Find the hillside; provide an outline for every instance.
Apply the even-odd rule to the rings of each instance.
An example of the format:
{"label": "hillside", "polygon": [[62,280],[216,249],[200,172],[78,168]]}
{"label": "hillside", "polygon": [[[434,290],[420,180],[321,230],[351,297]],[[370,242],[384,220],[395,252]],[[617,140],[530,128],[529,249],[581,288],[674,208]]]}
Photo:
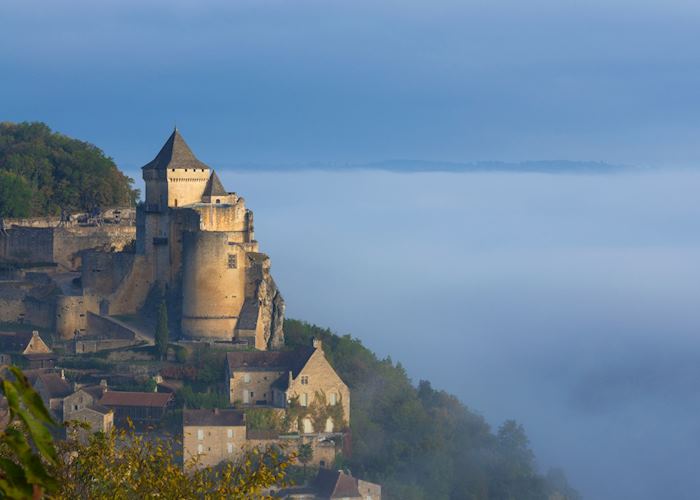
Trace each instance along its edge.
{"label": "hillside", "polygon": [[94,145],[56,133],[43,123],[0,123],[0,217],[20,217],[50,215],[57,215],[64,209],[69,212],[88,211],[101,207],[122,206],[132,205],[138,197],[138,192],[132,188],[133,180],[121,173],[113,161]]}
{"label": "hillside", "polygon": [[467,408],[455,396],[432,388],[430,382],[421,381],[414,387],[400,363],[393,363],[390,359],[380,360],[359,341],[348,336],[339,336],[326,329],[296,320],[286,320],[285,325],[286,344],[290,347],[309,345],[312,337],[322,339],[327,357],[340,376],[349,386],[352,394],[351,405],[352,457],[344,464],[358,476],[382,483],[389,499],[462,499],[575,500],[581,497],[568,485],[562,471],[551,471],[545,476],[538,473],[534,457],[522,426],[513,421],[507,421],[494,433],[482,417]]}

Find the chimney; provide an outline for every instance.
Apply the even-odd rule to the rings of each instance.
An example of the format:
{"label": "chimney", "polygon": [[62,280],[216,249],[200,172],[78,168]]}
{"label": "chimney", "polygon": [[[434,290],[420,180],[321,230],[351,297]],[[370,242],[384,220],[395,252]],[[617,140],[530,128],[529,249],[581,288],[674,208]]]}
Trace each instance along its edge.
{"label": "chimney", "polygon": [[312,341],[312,346],[316,349],[322,349],[322,341],[321,339],[313,338]]}

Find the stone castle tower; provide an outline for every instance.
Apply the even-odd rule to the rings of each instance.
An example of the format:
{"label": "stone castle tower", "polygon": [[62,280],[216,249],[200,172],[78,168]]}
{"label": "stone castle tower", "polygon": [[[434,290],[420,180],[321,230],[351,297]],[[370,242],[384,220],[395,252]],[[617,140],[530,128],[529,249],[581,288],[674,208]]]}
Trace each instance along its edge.
{"label": "stone castle tower", "polygon": [[245,207],[245,200],[235,193],[226,191],[216,173],[196,158],[176,128],[153,161],[142,167],[146,189],[145,202],[137,214],[137,253],[144,255],[149,262],[153,281],[182,290],[182,333],[189,338],[245,341],[260,349],[279,347],[283,344],[282,326],[284,310],[284,302],[269,272],[270,264],[267,256],[259,252],[258,242],[254,238],[253,213]]}

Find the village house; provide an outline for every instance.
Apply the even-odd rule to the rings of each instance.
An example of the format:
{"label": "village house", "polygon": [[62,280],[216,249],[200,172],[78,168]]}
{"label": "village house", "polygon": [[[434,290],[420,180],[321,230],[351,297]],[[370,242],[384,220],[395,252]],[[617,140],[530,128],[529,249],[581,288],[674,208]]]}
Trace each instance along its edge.
{"label": "village house", "polygon": [[89,428],[85,430],[90,433],[101,432],[108,432],[113,428],[114,422],[114,411],[98,403],[107,389],[106,382],[103,381],[100,385],[82,387],[77,390],[63,399],[63,422],[75,421],[88,424]]}
{"label": "village house", "polygon": [[381,485],[366,481],[360,480],[343,471],[325,469],[321,468],[314,480],[307,486],[288,488],[280,491],[274,496],[287,500],[381,500]]}
{"label": "village house", "polygon": [[114,411],[114,420],[116,425],[121,426],[128,425],[129,418],[134,424],[141,425],[152,425],[160,423],[168,410],[174,403],[174,398],[173,393],[142,392],[110,391],[106,391],[99,400],[98,404]]}
{"label": "village house", "polygon": [[7,365],[24,361],[28,369],[36,369],[53,368],[57,356],[53,352],[40,336],[37,330],[30,332],[0,332],[0,365]]}
{"label": "village house", "polygon": [[[312,346],[299,348],[292,351],[243,351],[227,353],[226,376],[230,402],[233,406],[248,407],[255,406],[292,409],[301,416],[301,429],[295,418],[293,430],[305,434],[340,432],[350,424],[350,392],[346,385],[333,369],[326,358],[320,340],[314,340]],[[318,416],[324,412],[328,415],[320,421]]]}
{"label": "village house", "polygon": [[214,466],[225,460],[234,460],[240,457],[246,443],[246,432],[245,415],[242,410],[226,409],[183,409],[183,456],[185,461],[198,460],[198,466]]}
{"label": "village house", "polygon": [[64,372],[59,373],[40,373],[33,384],[35,389],[48,409],[52,412],[57,419],[63,421],[63,401],[65,397],[73,393],[73,387],[65,378]]}

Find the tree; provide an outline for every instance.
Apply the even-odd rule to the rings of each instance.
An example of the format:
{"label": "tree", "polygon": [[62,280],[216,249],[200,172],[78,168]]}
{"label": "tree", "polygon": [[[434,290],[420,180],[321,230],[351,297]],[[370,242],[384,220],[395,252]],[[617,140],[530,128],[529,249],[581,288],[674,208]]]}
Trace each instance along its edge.
{"label": "tree", "polygon": [[41,499],[44,494],[56,491],[59,485],[55,475],[50,474],[50,468],[58,466],[59,460],[48,426],[54,426],[55,423],[37,392],[33,389],[24,374],[17,367],[10,367],[10,372],[14,379],[3,379],[0,383],[3,394],[7,401],[9,413],[9,421],[6,428],[0,435],[0,493],[3,498],[23,499],[28,498]]}
{"label": "tree", "polygon": [[157,321],[155,336],[155,343],[158,354],[161,359],[165,359],[167,354],[169,333],[167,306],[165,300],[162,300],[159,307]]}
{"label": "tree", "polygon": [[[43,123],[14,123],[2,122],[0,126],[0,172],[17,176],[24,184],[11,181],[14,186],[21,188],[22,196],[17,195],[12,201],[14,209],[20,208],[29,215],[58,215],[62,209],[69,211],[89,211],[98,207],[132,206],[139,197],[138,190],[132,189],[133,180],[121,173],[113,161],[94,145],[56,133]],[[24,216],[19,213],[12,212],[3,216]],[[0,186],[9,181],[0,180]],[[5,201],[5,191],[0,198]]]}
{"label": "tree", "polygon": [[0,170],[0,217],[26,217],[30,215],[30,211],[32,198],[32,191],[27,181],[22,177],[16,174]]}
{"label": "tree", "polygon": [[298,446],[297,455],[297,460],[303,464],[304,479],[305,477],[306,479],[307,465],[313,458],[313,446],[309,443],[303,443]]}
{"label": "tree", "polygon": [[160,498],[196,499],[207,498],[226,498],[235,499],[264,498],[262,491],[273,486],[286,486],[286,470],[292,458],[285,456],[281,449],[273,447],[262,449],[255,448],[235,462],[226,462],[215,468],[200,466],[198,459],[186,460],[183,466],[176,458],[179,453],[171,440],[155,439],[123,430],[106,434],[96,433],[84,444],[71,433],[68,439],[60,445],[61,456],[71,456],[70,460],[63,461],[57,471],[58,477],[62,478],[61,488],[54,498],[67,500],[76,498],[103,499]]}

